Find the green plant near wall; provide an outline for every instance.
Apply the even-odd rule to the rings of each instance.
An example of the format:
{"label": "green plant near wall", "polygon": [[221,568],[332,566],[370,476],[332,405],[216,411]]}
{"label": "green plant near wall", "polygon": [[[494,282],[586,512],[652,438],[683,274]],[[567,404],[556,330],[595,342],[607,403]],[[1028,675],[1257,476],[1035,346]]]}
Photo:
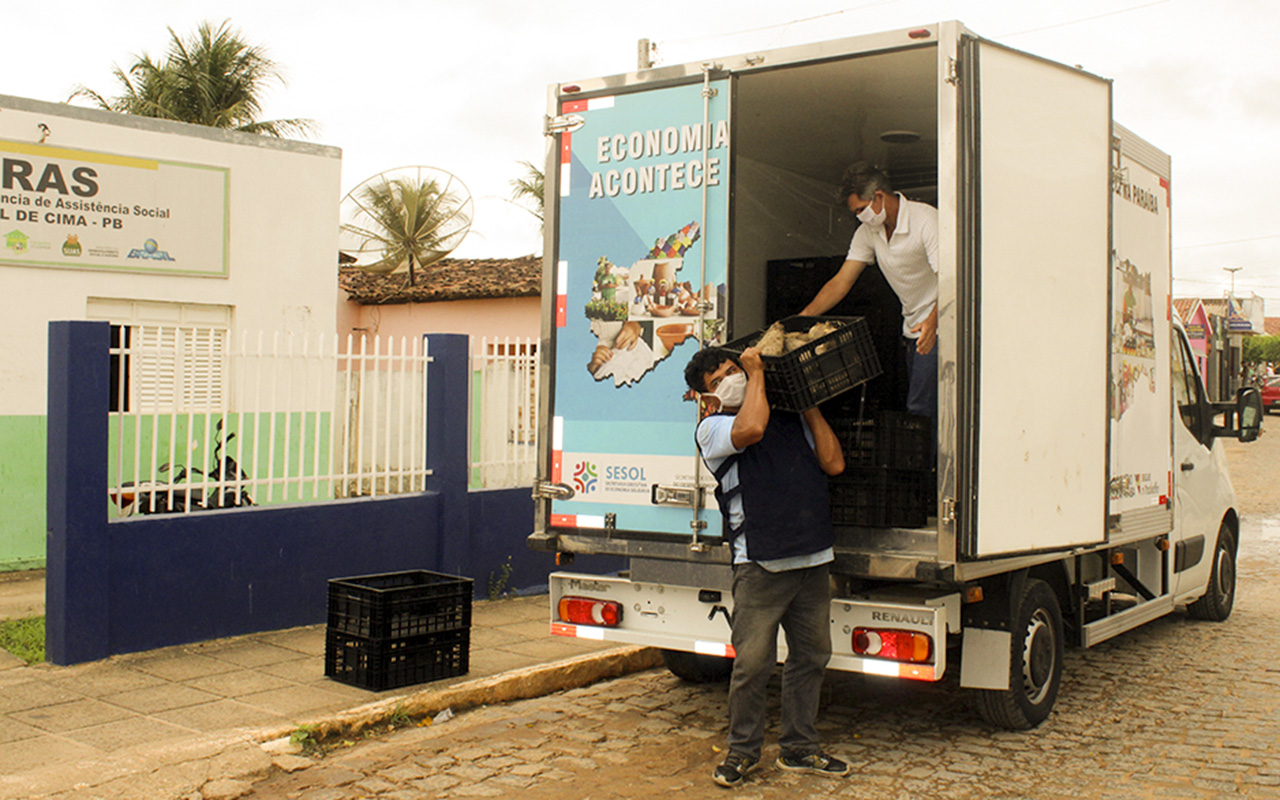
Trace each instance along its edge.
{"label": "green plant near wall", "polygon": [[5,651],[31,664],[45,661],[45,616],[24,619],[0,621],[0,649]]}
{"label": "green plant near wall", "polygon": [[496,571],[491,571],[489,575],[487,595],[489,600],[495,600],[501,598],[507,594],[508,583],[513,569],[511,562],[511,558],[510,554],[503,565]]}

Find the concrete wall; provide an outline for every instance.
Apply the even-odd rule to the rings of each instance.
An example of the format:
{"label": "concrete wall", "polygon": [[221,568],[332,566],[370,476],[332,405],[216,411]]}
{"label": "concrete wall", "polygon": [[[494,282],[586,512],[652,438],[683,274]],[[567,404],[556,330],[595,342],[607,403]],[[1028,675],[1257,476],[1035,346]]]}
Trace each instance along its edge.
{"label": "concrete wall", "polygon": [[[433,359],[428,372],[427,465],[432,471],[425,493],[304,505],[210,511],[177,516],[146,516],[110,521],[103,510],[107,490],[107,323],[79,321],[50,323],[49,363],[47,653],[53,664],[72,664],[117,654],[225,636],[324,622],[328,579],[421,568],[474,578],[476,595],[541,588],[554,566],[551,554],[530,551],[524,543],[533,523],[533,504],[528,488],[468,494],[466,452],[466,383],[469,379],[466,336],[429,336]],[[623,568],[621,559],[579,559],[574,570],[608,572]]]}
{"label": "concrete wall", "polygon": [[[337,241],[341,154],[338,149],[0,95],[0,156],[36,162],[55,148],[201,165],[229,171],[229,192],[226,200],[228,268],[225,276],[212,277],[171,274],[139,274],[102,270],[0,265],[0,317],[7,345],[0,353],[0,570],[41,566],[45,556],[44,475],[42,468],[44,447],[47,323],[57,319],[85,319],[89,297],[232,306],[234,326],[240,329],[330,333],[335,329]],[[0,237],[19,227],[13,220],[22,200],[34,194],[13,181],[0,192],[8,220],[0,223]],[[124,224],[136,227],[138,247],[149,237],[164,241],[141,219],[130,218]],[[93,221],[83,228],[81,239],[90,244]],[[102,201],[120,200],[104,185]],[[48,189],[39,196],[57,196],[56,190]]]}

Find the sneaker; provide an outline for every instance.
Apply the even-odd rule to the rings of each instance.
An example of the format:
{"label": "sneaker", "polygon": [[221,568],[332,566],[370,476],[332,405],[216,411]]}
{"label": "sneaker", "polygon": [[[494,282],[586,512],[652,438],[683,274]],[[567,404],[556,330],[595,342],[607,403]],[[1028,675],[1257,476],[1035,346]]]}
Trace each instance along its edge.
{"label": "sneaker", "polygon": [[820,752],[816,752],[801,756],[792,756],[784,755],[780,756],[776,763],[780,769],[796,772],[804,772],[834,777],[843,777],[851,774],[851,768],[848,763]]}
{"label": "sneaker", "polygon": [[758,765],[758,759],[753,758],[736,753],[730,753],[722,764],[717,766],[713,774],[713,779],[718,785],[726,787],[733,787],[742,783],[746,775]]}

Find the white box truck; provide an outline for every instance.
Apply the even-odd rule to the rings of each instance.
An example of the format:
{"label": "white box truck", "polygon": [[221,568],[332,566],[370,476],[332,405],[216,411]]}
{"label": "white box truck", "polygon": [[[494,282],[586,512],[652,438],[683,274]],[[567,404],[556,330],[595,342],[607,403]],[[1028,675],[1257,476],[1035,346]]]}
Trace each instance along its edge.
{"label": "white box truck", "polygon": [[[1255,390],[1244,391],[1234,404],[1211,404],[1170,301],[1170,158],[1112,120],[1110,81],[979,37],[955,21],[933,25],[550,86],[549,92],[546,226],[536,519],[529,545],[561,554],[612,554],[629,560],[617,578],[556,571],[551,577],[551,633],[662,647],[668,668],[689,680],[724,676],[730,663],[731,561],[710,476],[693,443],[701,406],[684,385],[682,369],[695,349],[732,340],[799,311],[840,263],[857,222],[837,205],[836,188],[845,165],[863,159],[884,167],[903,194],[939,209],[937,430],[926,507],[918,520],[836,524],[831,669],[937,682],[954,669],[990,723],[1018,730],[1045,719],[1059,690],[1064,645],[1089,647],[1188,604],[1191,617],[1223,620],[1232,610],[1239,523],[1219,437],[1256,438],[1262,413]],[[904,392],[898,303],[870,269],[835,313],[865,316],[875,334],[885,374],[823,409],[827,419],[862,424],[870,406],[892,411]],[[832,482],[833,509],[849,487]]]}

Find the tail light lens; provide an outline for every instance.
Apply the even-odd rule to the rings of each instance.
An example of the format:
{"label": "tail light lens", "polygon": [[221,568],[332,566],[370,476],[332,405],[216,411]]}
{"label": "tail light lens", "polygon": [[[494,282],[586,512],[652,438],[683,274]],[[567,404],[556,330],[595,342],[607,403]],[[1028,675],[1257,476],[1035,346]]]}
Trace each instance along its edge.
{"label": "tail light lens", "polygon": [[913,631],[857,628],[852,633],[852,648],[855,654],[909,663],[922,663],[930,661],[932,650],[931,636]]}
{"label": "tail light lens", "polygon": [[584,597],[566,596],[559,599],[558,612],[561,621],[568,623],[609,627],[617,627],[622,617],[622,606],[618,602]]}

